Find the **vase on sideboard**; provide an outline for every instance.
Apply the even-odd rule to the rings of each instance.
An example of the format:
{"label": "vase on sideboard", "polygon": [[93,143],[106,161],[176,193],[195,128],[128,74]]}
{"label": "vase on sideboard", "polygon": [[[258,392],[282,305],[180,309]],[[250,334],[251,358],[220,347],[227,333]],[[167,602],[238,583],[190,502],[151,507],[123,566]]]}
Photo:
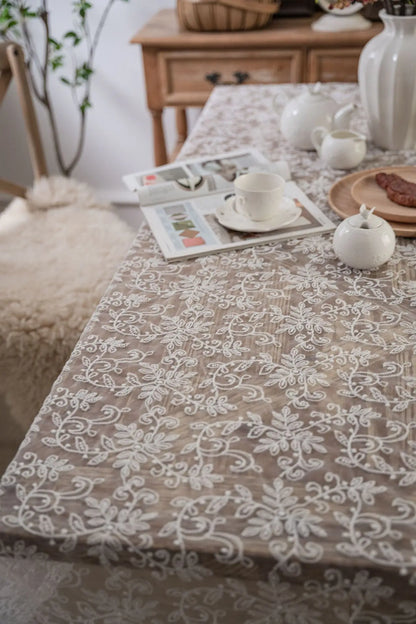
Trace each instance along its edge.
{"label": "vase on sideboard", "polygon": [[383,31],[370,40],[363,49],[359,59],[358,78],[361,101],[367,118],[371,140],[377,146],[389,150],[416,149],[416,72],[415,68],[416,50],[416,15],[400,16],[390,15],[383,9],[379,15],[384,24]]}

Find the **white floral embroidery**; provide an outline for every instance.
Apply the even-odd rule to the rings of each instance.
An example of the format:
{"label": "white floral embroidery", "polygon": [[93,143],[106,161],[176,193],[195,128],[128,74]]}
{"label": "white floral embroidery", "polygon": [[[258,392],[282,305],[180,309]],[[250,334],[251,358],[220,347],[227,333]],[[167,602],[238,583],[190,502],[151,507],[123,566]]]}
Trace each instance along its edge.
{"label": "white floral embroidery", "polygon": [[[350,270],[334,257],[331,236],[316,236],[169,264],[165,263],[149,230],[145,225],[119,269],[2,480],[0,492],[0,575],[13,580],[0,583],[0,617],[2,624],[235,624],[416,624],[416,440],[416,258],[414,240],[398,239],[392,260],[375,272]],[[216,89],[182,155],[188,157],[240,148],[244,144],[256,146],[272,159],[288,158],[295,181],[335,221],[327,203],[328,189],[341,172],[324,169],[316,154],[293,150],[278,133],[278,116],[271,103],[278,92],[282,95],[281,105],[303,87],[297,85],[261,86]],[[416,152],[388,154],[370,145],[363,169],[390,164],[416,164]],[[352,96],[358,103],[357,88],[347,84],[326,85],[341,103]],[[352,121],[356,130],[367,131],[361,113]]]}

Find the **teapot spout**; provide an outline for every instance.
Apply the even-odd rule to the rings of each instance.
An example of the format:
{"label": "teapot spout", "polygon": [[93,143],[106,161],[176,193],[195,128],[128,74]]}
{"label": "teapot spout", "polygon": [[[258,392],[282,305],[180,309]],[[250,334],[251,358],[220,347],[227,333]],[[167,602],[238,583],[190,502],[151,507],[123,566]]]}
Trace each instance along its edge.
{"label": "teapot spout", "polygon": [[352,113],[358,108],[353,102],[344,106],[335,113],[333,120],[333,125],[334,129],[349,129]]}

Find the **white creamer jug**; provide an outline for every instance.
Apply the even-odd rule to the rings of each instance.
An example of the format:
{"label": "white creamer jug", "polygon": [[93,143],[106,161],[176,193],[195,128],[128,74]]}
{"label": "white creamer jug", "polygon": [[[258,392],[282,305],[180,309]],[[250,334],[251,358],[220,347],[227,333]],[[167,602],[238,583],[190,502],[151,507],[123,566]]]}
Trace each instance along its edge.
{"label": "white creamer jug", "polygon": [[337,130],[329,131],[321,126],[317,126],[312,132],[311,136],[312,142],[320,158],[329,166],[336,169],[351,169],[359,165],[366,155],[366,139],[364,135],[350,130]]}

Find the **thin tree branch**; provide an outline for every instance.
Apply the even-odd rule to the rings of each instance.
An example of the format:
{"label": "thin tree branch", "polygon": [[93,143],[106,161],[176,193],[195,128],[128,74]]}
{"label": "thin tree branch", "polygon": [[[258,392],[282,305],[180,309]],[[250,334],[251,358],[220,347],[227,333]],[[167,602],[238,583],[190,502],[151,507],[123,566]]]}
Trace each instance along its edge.
{"label": "thin tree branch", "polygon": [[44,58],[42,70],[42,79],[44,103],[47,110],[57,161],[62,173],[66,174],[66,167],[64,162],[63,153],[58,130],[53,103],[49,91],[49,38],[50,34],[49,21],[49,15],[48,11],[47,0],[42,0],[42,7],[41,18],[44,24],[45,32],[45,45]]}
{"label": "thin tree branch", "polygon": [[[50,92],[50,73],[54,61],[50,41],[50,29],[48,0],[41,0],[35,15],[29,17],[38,17],[43,24],[45,39],[45,46],[42,58],[36,47],[31,31],[28,25],[28,17],[25,13],[28,7],[26,0],[15,0],[13,7],[17,14],[17,19],[20,29],[20,37],[26,52],[26,63],[30,84],[36,98],[46,109],[54,146],[56,158],[60,169],[63,174],[69,176],[80,159],[85,143],[87,118],[93,71],[92,67],[100,38],[109,13],[116,0],[107,0],[98,22],[93,37],[88,20],[88,10],[86,9],[81,17],[80,29],[85,39],[86,49],[86,60],[83,65],[79,67],[80,74],[75,66],[75,79],[69,83],[74,101],[79,113],[79,130],[74,155],[66,165],[59,134],[56,114]],[[78,77],[81,81],[82,92],[77,90]]]}
{"label": "thin tree branch", "polygon": [[109,12],[115,0],[109,0],[102,14],[95,33],[91,49],[90,62],[92,62],[98,43],[102,31]]}
{"label": "thin tree branch", "polygon": [[83,149],[85,141],[86,121],[86,110],[80,112],[81,120],[80,125],[80,129],[77,147],[74,155],[72,159],[66,168],[66,175],[70,176],[72,172],[79,160],[81,156]]}
{"label": "thin tree branch", "polygon": [[[87,60],[88,67],[91,68],[92,66],[97,46],[105,23],[109,12],[115,0],[109,0],[102,13],[93,38],[91,42],[90,29],[86,20],[83,27],[87,42],[89,45]],[[85,141],[86,120],[87,116],[87,109],[83,109],[81,112],[81,121],[77,147],[74,155],[67,168],[70,174],[80,159]],[[84,92],[83,102],[88,102],[90,94],[92,74],[86,80]]]}

